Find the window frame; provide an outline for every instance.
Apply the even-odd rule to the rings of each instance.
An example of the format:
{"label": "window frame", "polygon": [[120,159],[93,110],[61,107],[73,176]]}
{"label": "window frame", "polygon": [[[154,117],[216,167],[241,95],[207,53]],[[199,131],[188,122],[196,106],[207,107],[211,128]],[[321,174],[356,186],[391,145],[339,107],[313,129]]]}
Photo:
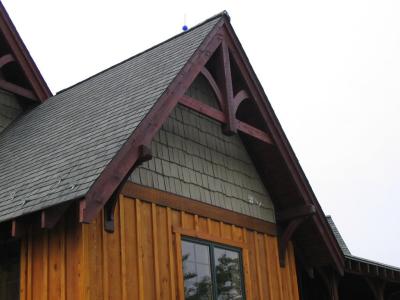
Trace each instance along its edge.
{"label": "window frame", "polygon": [[[193,229],[185,229],[181,227],[173,226],[173,232],[175,235],[175,245],[177,264],[176,263],[178,280],[178,299],[183,300],[185,299],[184,292],[183,267],[182,260],[182,241],[188,241],[210,246],[210,263],[212,278],[212,283],[216,288],[216,282],[214,281],[215,275],[215,267],[214,256],[211,256],[211,248],[212,244],[218,248],[239,252],[240,263],[241,287],[243,294],[243,299],[251,299],[251,292],[249,284],[250,280],[249,275],[249,265],[248,248],[245,242],[247,237],[240,241],[219,237]],[[212,290],[213,300],[217,294],[217,288]]]}
{"label": "window frame", "polygon": [[242,300],[246,300],[246,294],[244,281],[245,281],[244,273],[243,268],[243,257],[241,248],[235,247],[217,242],[196,238],[189,236],[185,235],[181,237],[181,241],[185,241],[190,242],[196,244],[204,245],[209,247],[210,269],[211,275],[212,291],[213,299],[218,299],[217,278],[216,273],[215,254],[214,249],[216,248],[230,251],[238,253],[239,259],[239,270],[241,281],[240,287],[242,292]]}

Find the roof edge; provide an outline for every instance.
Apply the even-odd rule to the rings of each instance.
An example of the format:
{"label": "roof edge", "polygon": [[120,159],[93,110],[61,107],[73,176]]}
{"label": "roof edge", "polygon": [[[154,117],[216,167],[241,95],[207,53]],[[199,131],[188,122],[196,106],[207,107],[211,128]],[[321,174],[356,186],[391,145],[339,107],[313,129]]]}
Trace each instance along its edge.
{"label": "roof edge", "polygon": [[90,76],[76,83],[57,92],[56,91],[56,95],[60,94],[69,90],[74,87],[83,83],[95,77],[124,63],[156,48],[164,44],[185,34],[215,19],[220,18],[225,18],[229,23],[230,21],[230,17],[226,10],[223,11],[199,23],[192,27],[188,30],[175,35],[138,53],[111,66]]}
{"label": "roof edge", "polygon": [[9,45],[16,59],[20,65],[28,81],[32,87],[34,92],[37,96],[40,102],[43,102],[47,99],[52,96],[52,93],[27,48],[17,30],[4,6],[0,0],[0,29],[3,33],[4,37]]}
{"label": "roof edge", "polygon": [[[326,244],[333,263],[340,274],[344,273],[345,258],[337,241],[326,219],[322,209],[303,170],[287,137],[264,90],[264,89],[255,72],[246,53],[231,24],[228,22],[227,28],[234,41],[239,52],[245,63],[245,66],[250,77],[253,82],[257,92],[262,100],[265,109],[271,120],[273,128],[271,132],[274,140],[280,140],[276,143],[279,148],[283,158],[287,165],[289,170],[292,175],[302,197],[306,203],[310,203],[315,205],[317,212],[315,218],[311,218],[323,236],[322,239]],[[327,234],[322,234],[323,232]]]}
{"label": "roof edge", "polygon": [[[218,31],[229,21],[224,13],[215,16],[200,24],[192,28],[193,29],[219,17],[220,18],[213,26],[205,36],[197,48],[169,84],[150,110],[133,131],[126,142],[121,147],[86,193],[85,199],[80,203],[80,222],[86,223],[90,223],[101,209],[136,166],[136,162],[140,160],[143,154],[142,150],[150,144],[151,140],[171,113],[174,107],[178,104],[178,100],[184,93],[206,63],[210,57],[209,56],[221,43],[221,37],[217,35]],[[188,32],[187,31],[172,38],[172,39]]]}

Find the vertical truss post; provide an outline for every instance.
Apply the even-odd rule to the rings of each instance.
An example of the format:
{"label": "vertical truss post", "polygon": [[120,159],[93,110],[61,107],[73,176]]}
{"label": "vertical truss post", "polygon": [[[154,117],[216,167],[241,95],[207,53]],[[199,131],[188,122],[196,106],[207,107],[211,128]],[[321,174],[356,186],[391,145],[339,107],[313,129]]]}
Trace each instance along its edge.
{"label": "vertical truss post", "polygon": [[224,40],[221,45],[222,74],[222,88],[225,100],[225,111],[227,119],[226,126],[224,129],[224,134],[231,135],[237,133],[237,128],[234,105],[232,77],[231,70],[229,48]]}

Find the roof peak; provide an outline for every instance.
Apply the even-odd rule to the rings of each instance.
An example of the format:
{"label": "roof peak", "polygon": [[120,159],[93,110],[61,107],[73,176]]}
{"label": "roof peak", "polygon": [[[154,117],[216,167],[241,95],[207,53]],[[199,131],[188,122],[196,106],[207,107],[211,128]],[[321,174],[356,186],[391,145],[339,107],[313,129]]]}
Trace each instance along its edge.
{"label": "roof peak", "polygon": [[68,90],[97,76],[124,63],[139,56],[160,46],[170,41],[188,33],[204,25],[205,24],[218,18],[225,18],[230,23],[230,17],[227,11],[223,9],[223,11],[208,18],[192,27],[188,30],[175,35],[157,44],[138,53],[137,53],[130,57],[111,66],[96,73],[61,90],[55,93],[56,95],[60,94]]}

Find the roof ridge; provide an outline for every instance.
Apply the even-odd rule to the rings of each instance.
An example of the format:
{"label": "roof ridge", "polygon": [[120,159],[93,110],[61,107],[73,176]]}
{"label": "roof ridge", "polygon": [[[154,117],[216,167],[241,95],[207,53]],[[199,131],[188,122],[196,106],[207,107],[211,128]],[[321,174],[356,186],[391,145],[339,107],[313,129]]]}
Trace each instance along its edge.
{"label": "roof ridge", "polygon": [[229,21],[230,21],[230,17],[227,11],[225,10],[199,23],[192,27],[188,30],[175,35],[157,44],[138,53],[124,60],[94,74],[76,83],[57,92],[56,95],[60,94],[97,76],[124,63],[131,60],[160,46],[189,32],[194,30],[199,27],[215,19],[225,17]]}

